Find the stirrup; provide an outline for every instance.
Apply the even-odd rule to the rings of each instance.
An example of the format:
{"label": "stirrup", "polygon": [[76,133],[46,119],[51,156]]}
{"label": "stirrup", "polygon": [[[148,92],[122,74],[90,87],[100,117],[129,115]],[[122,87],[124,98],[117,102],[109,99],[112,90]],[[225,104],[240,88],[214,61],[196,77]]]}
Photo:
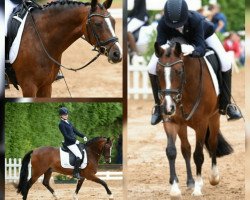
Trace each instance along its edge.
{"label": "stirrup", "polygon": [[[236,104],[233,104],[231,103],[227,105],[225,110],[225,114],[228,122],[229,121],[237,120],[243,117],[240,110]],[[229,114],[228,113],[228,109],[230,105],[235,111],[236,112],[238,112],[235,114],[239,116],[233,116],[237,118],[230,118]]]}

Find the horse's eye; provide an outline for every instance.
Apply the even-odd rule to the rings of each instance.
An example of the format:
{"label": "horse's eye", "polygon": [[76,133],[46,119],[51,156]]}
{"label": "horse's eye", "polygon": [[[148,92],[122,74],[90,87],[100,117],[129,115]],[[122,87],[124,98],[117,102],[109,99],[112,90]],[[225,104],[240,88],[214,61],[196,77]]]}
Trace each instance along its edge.
{"label": "horse's eye", "polygon": [[101,22],[95,22],[95,26],[99,28],[103,25],[102,24]]}
{"label": "horse's eye", "polygon": [[182,75],[183,71],[184,70],[175,70],[175,73],[178,75]]}

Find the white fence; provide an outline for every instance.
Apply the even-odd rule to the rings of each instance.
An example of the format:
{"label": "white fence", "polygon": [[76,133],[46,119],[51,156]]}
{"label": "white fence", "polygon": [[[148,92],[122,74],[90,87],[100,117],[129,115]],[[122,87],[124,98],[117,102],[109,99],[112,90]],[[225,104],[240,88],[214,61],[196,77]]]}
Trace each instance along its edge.
{"label": "white fence", "polygon": [[[5,159],[5,179],[6,183],[9,182],[18,182],[19,178],[19,174],[21,169],[21,158],[18,159],[14,158],[15,159],[8,158],[10,159]],[[116,172],[107,171],[103,172],[98,172],[96,175],[103,180],[122,180],[123,178],[123,172]],[[31,166],[29,163],[28,172],[29,170],[29,174],[28,178],[32,177],[31,176]],[[38,181],[42,181],[43,180],[43,176],[41,176],[38,180]]]}
{"label": "white fence", "polygon": [[152,90],[150,85],[149,78],[148,74],[147,67],[143,65],[133,66],[132,65],[128,67],[128,97],[131,99],[137,99],[141,98],[143,99],[152,98]]}

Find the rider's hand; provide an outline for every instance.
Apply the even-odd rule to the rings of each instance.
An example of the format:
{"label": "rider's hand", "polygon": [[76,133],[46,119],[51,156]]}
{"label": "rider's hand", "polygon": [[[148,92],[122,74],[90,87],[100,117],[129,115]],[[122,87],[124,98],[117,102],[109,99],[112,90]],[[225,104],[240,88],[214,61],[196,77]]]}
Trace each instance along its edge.
{"label": "rider's hand", "polygon": [[80,143],[77,139],[75,144],[79,144]]}
{"label": "rider's hand", "polygon": [[191,45],[185,44],[181,44],[181,47],[183,55],[186,56],[192,54],[193,50],[194,52],[194,47]]}
{"label": "rider's hand", "polygon": [[82,139],[86,142],[88,141],[88,140],[86,136]]}

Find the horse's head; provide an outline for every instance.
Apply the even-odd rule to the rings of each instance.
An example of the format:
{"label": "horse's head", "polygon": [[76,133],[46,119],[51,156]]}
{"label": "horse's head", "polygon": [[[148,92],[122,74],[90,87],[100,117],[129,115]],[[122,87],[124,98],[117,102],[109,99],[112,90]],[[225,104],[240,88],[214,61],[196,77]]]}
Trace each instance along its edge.
{"label": "horse's head", "polygon": [[113,143],[112,145],[112,140],[109,138],[108,137],[103,147],[103,149],[102,153],[105,160],[105,162],[110,164],[111,162],[111,157],[112,147]]}
{"label": "horse's head", "polygon": [[107,10],[111,6],[112,2],[112,0],[107,0],[102,4],[99,3],[98,0],[92,0],[91,2],[91,6],[88,17],[86,26],[87,28],[87,34],[86,38],[88,42],[96,48],[99,52],[108,57],[108,61],[111,63],[117,63],[121,61],[122,59],[122,52],[120,44],[118,43],[118,39],[115,34],[115,21],[114,19]]}
{"label": "horse's head", "polygon": [[169,117],[174,115],[176,111],[176,105],[180,102],[182,95],[183,86],[185,79],[184,74],[184,67],[182,57],[183,59],[180,43],[176,42],[165,45],[167,46],[162,47],[155,43],[155,53],[158,58],[157,69],[157,73],[159,81],[160,87],[159,96],[161,100],[163,114]]}

